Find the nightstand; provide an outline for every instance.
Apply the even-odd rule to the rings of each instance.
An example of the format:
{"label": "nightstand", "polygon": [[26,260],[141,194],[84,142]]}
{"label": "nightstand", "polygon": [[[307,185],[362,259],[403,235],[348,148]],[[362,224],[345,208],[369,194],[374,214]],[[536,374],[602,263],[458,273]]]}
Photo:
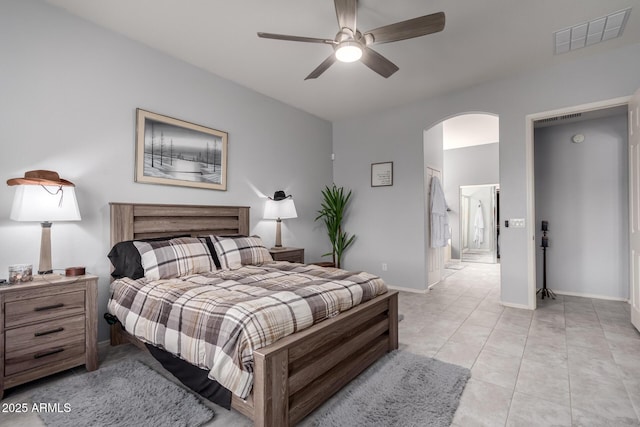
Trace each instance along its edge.
{"label": "nightstand", "polygon": [[288,247],[284,248],[271,248],[269,251],[275,262],[276,261],[285,261],[299,263],[304,263],[304,248],[299,248]]}
{"label": "nightstand", "polygon": [[311,264],[316,265],[321,267],[334,268],[335,268],[335,264],[333,262],[329,261],[327,262],[315,262]]}
{"label": "nightstand", "polygon": [[0,399],[5,389],[83,364],[89,372],[98,368],[97,345],[97,276],[88,275],[73,277],[54,275],[35,276],[33,281],[10,285],[0,286]]}

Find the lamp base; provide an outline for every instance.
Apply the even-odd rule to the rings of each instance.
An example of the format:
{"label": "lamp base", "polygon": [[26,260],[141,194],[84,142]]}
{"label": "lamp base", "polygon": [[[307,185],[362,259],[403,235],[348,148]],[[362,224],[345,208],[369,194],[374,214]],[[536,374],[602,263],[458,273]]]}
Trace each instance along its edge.
{"label": "lamp base", "polygon": [[42,228],[40,254],[38,274],[49,274],[54,273],[51,264],[51,222],[42,222],[41,224]]}
{"label": "lamp base", "polygon": [[282,246],[281,233],[281,220],[279,217],[276,222],[277,223],[276,228],[276,234],[275,247],[277,248],[281,248]]}

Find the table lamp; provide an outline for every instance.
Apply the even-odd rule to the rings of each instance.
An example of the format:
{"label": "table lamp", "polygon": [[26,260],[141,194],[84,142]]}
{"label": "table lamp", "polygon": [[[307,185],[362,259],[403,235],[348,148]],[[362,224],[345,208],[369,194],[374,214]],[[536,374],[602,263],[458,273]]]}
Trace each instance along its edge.
{"label": "table lamp", "polygon": [[38,274],[48,274],[53,273],[51,259],[51,229],[52,221],[76,221],[81,219],[74,189],[75,185],[69,181],[60,178],[57,172],[43,170],[26,171],[24,178],[14,178],[7,181],[8,186],[17,186],[14,198],[10,218],[17,221],[36,221],[41,222],[42,229],[40,255]]}
{"label": "table lamp", "polygon": [[276,228],[276,239],[275,248],[282,248],[281,229],[281,219],[297,218],[297,214],[293,200],[291,195],[287,196],[284,191],[279,190],[275,192],[273,198],[268,198],[265,206],[264,219],[276,219],[277,223]]}

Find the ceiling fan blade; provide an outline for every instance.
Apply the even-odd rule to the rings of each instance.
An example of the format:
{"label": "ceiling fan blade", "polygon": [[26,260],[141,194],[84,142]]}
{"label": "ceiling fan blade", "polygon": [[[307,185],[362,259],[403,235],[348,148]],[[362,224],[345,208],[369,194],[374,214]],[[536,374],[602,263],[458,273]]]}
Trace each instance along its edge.
{"label": "ceiling fan blade", "polygon": [[318,77],[328,69],[336,60],[335,54],[332,53],[329,57],[324,60],[321,64],[308,75],[305,79],[306,80],[310,79],[314,79]]}
{"label": "ceiling fan blade", "polygon": [[369,44],[379,44],[403,40],[422,36],[442,31],[445,25],[445,16],[444,12],[435,13],[385,26],[366,32],[364,36],[373,35],[373,42]]}
{"label": "ceiling fan blade", "polygon": [[383,56],[373,50],[369,48],[363,48],[363,54],[360,60],[363,63],[368,67],[377,73],[386,78],[390,77],[390,76],[400,69],[397,66]]}
{"label": "ceiling fan blade", "polygon": [[355,33],[356,29],[356,18],[357,0],[334,0],[337,18],[339,23],[340,29],[347,28],[351,30]]}
{"label": "ceiling fan blade", "polygon": [[269,33],[259,32],[257,34],[259,38],[264,38],[281,40],[301,42],[317,43],[330,44],[335,44],[335,41],[331,39],[324,39],[307,37],[286,35]]}

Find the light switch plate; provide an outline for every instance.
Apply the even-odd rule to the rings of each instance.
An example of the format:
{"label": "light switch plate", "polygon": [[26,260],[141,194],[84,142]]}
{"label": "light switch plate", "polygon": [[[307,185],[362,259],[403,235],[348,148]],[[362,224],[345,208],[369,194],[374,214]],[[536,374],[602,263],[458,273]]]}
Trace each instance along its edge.
{"label": "light switch plate", "polygon": [[511,218],[513,219],[509,219],[509,226],[513,228],[525,228],[525,219],[523,218]]}

